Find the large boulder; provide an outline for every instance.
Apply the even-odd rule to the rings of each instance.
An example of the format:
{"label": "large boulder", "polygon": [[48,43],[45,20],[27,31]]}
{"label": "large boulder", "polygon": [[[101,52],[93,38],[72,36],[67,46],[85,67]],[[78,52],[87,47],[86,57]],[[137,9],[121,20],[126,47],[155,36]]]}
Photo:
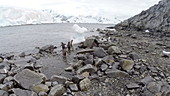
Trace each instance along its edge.
{"label": "large boulder", "polygon": [[90,64],[88,64],[86,65],[81,68],[77,70],[77,74],[82,74],[80,73],[86,72],[93,73],[97,71],[97,68]]}
{"label": "large boulder", "polygon": [[93,37],[88,37],[84,42],[84,46],[90,48],[92,48],[94,46],[98,46],[98,41]]}
{"label": "large boulder", "polygon": [[28,69],[25,69],[15,75],[14,78],[23,88],[27,89],[31,89],[33,86],[34,85],[41,84],[41,83],[43,80],[41,76],[41,75],[38,74],[33,71],[32,71]]}
{"label": "large boulder", "polygon": [[17,96],[37,96],[35,92],[27,90],[25,90],[17,88],[14,88],[9,91],[13,91],[11,92],[13,93]]}

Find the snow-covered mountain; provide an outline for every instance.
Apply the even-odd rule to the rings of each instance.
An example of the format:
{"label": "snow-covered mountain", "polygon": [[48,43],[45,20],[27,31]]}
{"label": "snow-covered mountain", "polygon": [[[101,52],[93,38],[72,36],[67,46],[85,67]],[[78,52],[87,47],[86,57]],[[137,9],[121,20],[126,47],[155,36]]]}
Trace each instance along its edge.
{"label": "snow-covered mountain", "polygon": [[11,7],[0,7],[0,26],[8,26],[17,25],[30,24],[34,24],[51,23],[110,23],[115,24],[121,21],[115,18],[114,17],[110,19],[100,16],[81,16],[83,15],[76,16],[69,16],[58,13],[56,11],[52,10],[37,10],[27,9]]}

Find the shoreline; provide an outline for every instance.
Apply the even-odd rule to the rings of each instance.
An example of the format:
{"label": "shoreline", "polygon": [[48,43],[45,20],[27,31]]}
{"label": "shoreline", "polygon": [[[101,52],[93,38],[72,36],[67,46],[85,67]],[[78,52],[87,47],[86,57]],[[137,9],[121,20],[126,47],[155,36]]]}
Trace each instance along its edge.
{"label": "shoreline", "polygon": [[[169,38],[167,37],[161,38],[152,36],[148,33],[131,31],[115,30],[104,30],[100,29],[99,32],[103,35],[97,36],[93,36],[89,37],[83,42],[74,46],[75,51],[71,51],[71,55],[67,54],[67,61],[61,61],[64,60],[60,52],[58,55],[54,49],[54,45],[49,46],[44,49],[40,54],[38,49],[34,54],[28,55],[24,53],[18,54],[21,56],[6,56],[4,60],[0,64],[5,65],[0,70],[2,76],[0,80],[3,86],[7,86],[10,81],[11,86],[9,88],[0,90],[2,92],[5,94],[15,94],[21,96],[16,92],[23,93],[22,96],[26,96],[26,93],[32,94],[36,94],[40,96],[62,96],[64,93],[64,96],[94,96],[98,95],[105,96],[123,96],[137,95],[146,96],[153,96],[157,94],[166,95],[170,94],[170,72],[169,74],[170,65],[168,65],[169,59],[168,57],[164,57],[161,53],[163,49],[170,50],[169,43],[163,41]],[[53,67],[52,70],[47,71],[48,67]],[[52,73],[46,74],[45,73],[51,71]],[[60,72],[56,72],[60,69]],[[23,61],[20,59],[25,59]]]}

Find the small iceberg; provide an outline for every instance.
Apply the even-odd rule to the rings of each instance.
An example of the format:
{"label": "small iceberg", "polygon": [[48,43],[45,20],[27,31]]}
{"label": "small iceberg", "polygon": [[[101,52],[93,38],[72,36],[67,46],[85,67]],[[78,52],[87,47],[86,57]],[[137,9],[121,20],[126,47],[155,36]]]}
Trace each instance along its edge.
{"label": "small iceberg", "polygon": [[73,40],[73,44],[75,44],[85,41],[84,31],[85,33],[87,30],[87,28],[83,27],[78,26],[80,25],[74,24],[72,28],[75,32],[73,35],[72,37],[71,35],[71,40]]}

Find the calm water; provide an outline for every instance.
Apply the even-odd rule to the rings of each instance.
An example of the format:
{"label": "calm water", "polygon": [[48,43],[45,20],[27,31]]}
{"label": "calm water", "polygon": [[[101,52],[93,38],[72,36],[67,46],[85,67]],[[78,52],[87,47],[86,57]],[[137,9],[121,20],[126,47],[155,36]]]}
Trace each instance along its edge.
{"label": "calm water", "polygon": [[[64,24],[51,24],[33,25],[16,26],[10,27],[6,27],[0,28],[0,53],[19,52],[21,52],[31,50],[38,46],[40,47],[48,44],[52,44],[58,46],[60,45],[60,42],[65,42],[65,43],[69,41],[71,36],[73,36],[75,33],[72,27],[75,24],[66,24],[62,23]],[[88,28],[90,30],[98,28],[104,28],[108,26],[112,26],[113,25],[101,24],[77,24],[80,26]],[[89,31],[85,33],[86,38],[88,36],[97,34],[97,32],[91,32]]]}

